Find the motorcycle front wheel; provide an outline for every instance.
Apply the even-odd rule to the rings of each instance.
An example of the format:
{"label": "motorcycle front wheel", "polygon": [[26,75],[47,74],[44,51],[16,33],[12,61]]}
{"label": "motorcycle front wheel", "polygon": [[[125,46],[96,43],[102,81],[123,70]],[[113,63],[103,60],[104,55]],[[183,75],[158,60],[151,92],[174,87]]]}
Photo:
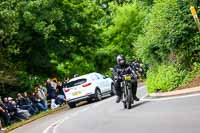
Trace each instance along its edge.
{"label": "motorcycle front wheel", "polygon": [[127,109],[131,109],[131,105],[133,101],[133,95],[132,97],[133,93],[132,95],[132,89],[128,89],[128,93],[127,97],[126,104]]}

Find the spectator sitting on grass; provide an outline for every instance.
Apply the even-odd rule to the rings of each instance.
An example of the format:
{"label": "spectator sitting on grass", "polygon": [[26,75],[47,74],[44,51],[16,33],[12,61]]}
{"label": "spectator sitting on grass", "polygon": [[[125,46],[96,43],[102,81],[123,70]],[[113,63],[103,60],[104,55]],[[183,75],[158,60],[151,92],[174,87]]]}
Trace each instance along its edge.
{"label": "spectator sitting on grass", "polygon": [[51,84],[54,89],[56,90],[57,86],[57,79],[55,78],[51,80]]}
{"label": "spectator sitting on grass", "polygon": [[27,101],[26,100],[21,94],[22,93],[18,93],[17,96],[17,104],[21,110],[22,109],[28,110],[31,115],[37,114],[36,113],[36,111],[31,104]]}
{"label": "spectator sitting on grass", "polygon": [[43,104],[45,108],[48,108],[47,104],[47,100],[46,93],[44,87],[41,86],[43,85],[38,85],[37,88],[37,95],[40,100],[40,104],[41,102]]}
{"label": "spectator sitting on grass", "polygon": [[24,98],[27,104],[31,105],[34,109],[36,112],[37,114],[39,111],[39,110],[33,103],[28,95],[28,93],[26,92],[24,92]]}
{"label": "spectator sitting on grass", "polygon": [[6,103],[4,103],[7,109],[7,111],[9,114],[10,119],[12,122],[19,121],[26,119],[27,119],[31,116],[29,112],[27,111],[29,110],[22,110],[18,108],[17,109],[16,102],[12,99],[14,98],[9,97],[8,98],[4,98],[4,102]]}
{"label": "spectator sitting on grass", "polygon": [[41,111],[46,111],[48,108],[43,105],[38,98],[35,92],[33,92],[30,97],[30,98],[33,103],[33,105],[34,105]]}
{"label": "spectator sitting on grass", "polygon": [[10,119],[9,113],[7,111],[1,104],[0,107],[0,117],[3,118],[5,125],[6,126],[7,126],[11,124]]}
{"label": "spectator sitting on grass", "polygon": [[55,103],[57,95],[56,92],[56,87],[55,89],[56,85],[55,82],[54,82],[49,79],[46,81],[46,86],[48,95],[48,99],[52,100],[51,101],[51,109],[55,109],[56,108],[60,106]]}
{"label": "spectator sitting on grass", "polygon": [[57,87],[57,95],[61,95],[65,96],[63,89],[63,83],[62,82],[58,82]]}
{"label": "spectator sitting on grass", "polygon": [[48,95],[48,99],[51,99],[49,100],[54,99],[56,98],[56,88],[54,88],[53,84],[52,86],[52,82],[49,78],[46,82],[46,86]]}
{"label": "spectator sitting on grass", "polygon": [[[8,108],[4,102],[3,104],[3,102],[0,98],[0,116],[3,118],[5,126],[7,126],[11,124],[10,117],[10,115],[8,111]],[[8,103],[7,97],[5,97],[4,100],[5,101]]]}
{"label": "spectator sitting on grass", "polygon": [[56,90],[57,94],[56,101],[55,100],[56,104],[62,105],[67,102],[65,98],[64,92],[63,91],[63,87],[61,82],[58,82],[57,89]]}
{"label": "spectator sitting on grass", "polygon": [[11,99],[8,98],[10,105],[10,106],[13,110],[14,112],[15,110],[14,115],[14,117],[17,119],[22,120],[26,119],[25,120],[30,118],[31,116],[31,115],[28,110],[19,108],[17,106],[16,101],[11,98]]}

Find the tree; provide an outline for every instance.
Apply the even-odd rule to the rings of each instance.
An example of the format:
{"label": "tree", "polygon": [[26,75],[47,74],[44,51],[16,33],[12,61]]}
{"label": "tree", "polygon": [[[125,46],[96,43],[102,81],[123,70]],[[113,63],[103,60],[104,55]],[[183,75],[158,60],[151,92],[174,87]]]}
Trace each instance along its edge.
{"label": "tree", "polygon": [[[102,59],[105,55],[110,55],[110,58],[104,58],[105,62],[110,62],[110,59],[115,61],[114,57],[118,54],[122,54],[126,55],[131,59],[136,56],[135,53],[136,48],[135,46],[135,42],[137,39],[138,35],[142,33],[142,28],[144,23],[146,12],[145,8],[143,8],[141,4],[136,2],[135,3],[127,4],[121,6],[114,4],[111,5],[113,10],[113,14],[111,24],[107,27],[105,27],[105,29],[102,35],[104,39],[105,46],[104,46],[103,50],[101,49],[100,51],[104,51],[103,54],[100,52],[103,56]],[[98,55],[98,58],[100,58],[100,55]],[[110,63],[110,67],[112,64]]]}
{"label": "tree", "polygon": [[177,63],[186,68],[190,68],[195,61],[199,61],[199,44],[200,44],[198,32],[192,17],[189,10],[189,5],[186,0],[183,7],[179,5],[176,0],[155,0],[155,4],[152,9],[152,12],[149,17],[149,23],[147,23],[144,29],[145,33],[139,37],[137,43],[139,48],[138,53],[143,60],[147,62],[151,62],[152,64],[171,63]]}
{"label": "tree", "polygon": [[[88,65],[90,66],[87,70],[89,71],[94,69],[88,63],[93,61],[92,52],[101,45],[101,41],[98,35],[101,29],[100,24],[100,19],[103,15],[102,9],[98,6],[91,0],[75,0],[71,1],[57,0],[42,0],[26,1],[20,0],[18,1],[4,1],[1,8],[1,18],[5,21],[1,21],[1,26],[3,26],[3,30],[1,33],[3,34],[3,38],[1,38],[1,43],[6,51],[11,54],[12,62],[16,63],[21,62],[22,65],[17,69],[21,69],[31,74],[46,75],[57,75],[67,76],[61,72],[67,71],[68,75],[72,74],[72,68],[69,64],[77,63],[77,60],[83,60],[79,63],[85,64],[83,66],[77,67],[77,70],[81,72],[81,68]],[[63,65],[64,70],[60,71]]]}
{"label": "tree", "polygon": [[[31,80],[36,80],[32,77],[37,77],[38,79],[42,79],[42,77],[53,77],[55,76],[62,79],[68,77],[69,77],[75,73],[82,74],[89,72],[94,71],[94,66],[95,57],[92,52],[102,46],[101,39],[99,35],[102,29],[101,20],[104,14],[103,10],[92,0],[73,0],[69,1],[63,0],[31,0],[27,1],[21,0],[3,0],[0,5],[0,53],[0,63],[1,71],[5,77],[13,77],[12,81],[4,78],[5,84],[12,84],[13,79],[19,79],[18,84],[27,89],[31,87],[35,82],[34,81],[28,82],[31,77]],[[24,80],[23,84],[20,82]],[[20,78],[17,76],[20,75]]]}

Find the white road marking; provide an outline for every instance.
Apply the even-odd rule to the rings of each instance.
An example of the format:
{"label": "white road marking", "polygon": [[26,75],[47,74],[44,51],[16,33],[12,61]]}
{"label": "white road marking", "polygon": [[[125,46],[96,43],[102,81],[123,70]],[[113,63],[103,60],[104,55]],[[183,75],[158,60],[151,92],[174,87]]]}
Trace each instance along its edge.
{"label": "white road marking", "polygon": [[95,104],[85,108],[77,111],[73,113],[69,116],[66,117],[62,120],[60,120],[52,124],[48,127],[46,127],[48,128],[44,130],[46,131],[42,133],[48,133],[48,132],[52,127],[53,129],[53,133],[56,133],[56,129],[61,125],[67,120],[69,120],[69,119],[78,115],[81,113],[85,112],[94,107],[100,106],[101,105],[112,100],[113,100],[113,98],[109,98],[111,99],[108,99],[104,101],[99,102]]}
{"label": "white road marking", "polygon": [[[73,113],[69,116],[64,117],[64,119],[60,120],[58,120],[47,127],[43,132],[43,133],[47,133],[51,130],[49,129],[54,129],[52,131],[54,132],[52,133],[56,133],[57,128],[61,125],[66,121],[73,117],[74,117],[80,114],[81,113],[85,112],[92,108],[99,106],[105,103],[109,102],[115,98],[113,97],[111,98],[110,98],[104,101],[101,101],[90,106],[83,109],[77,111]],[[140,101],[162,101],[166,100],[179,99],[191,97],[198,96],[200,96],[200,94],[192,94],[180,96],[169,97],[163,98],[158,98],[154,99],[146,98],[148,96],[147,92],[145,95],[140,98]],[[146,87],[144,86],[140,87],[137,89],[143,89]]]}
{"label": "white road marking", "polygon": [[59,121],[59,123],[57,123],[57,125],[53,127],[53,133],[56,133],[56,129],[61,125],[67,120],[69,120],[69,119],[78,115],[81,113],[85,112],[91,108],[89,107],[82,109],[70,115],[70,117],[68,117],[68,116],[63,119],[64,120]]}
{"label": "white road marking", "polygon": [[[43,132],[43,133],[47,133],[51,130],[49,129],[54,129],[52,131],[54,132],[52,133],[56,133],[57,128],[61,125],[67,120],[69,120],[69,119],[78,115],[81,113],[85,112],[92,108],[99,106],[108,102],[109,102],[115,98],[112,98],[114,97],[110,98],[106,100],[101,101],[90,106],[83,109],[77,111],[73,113],[69,116],[64,117],[64,119],[60,120],[57,121],[48,126]],[[137,89],[142,89],[146,87],[143,86],[141,87],[140,87]],[[146,95],[142,97],[142,99],[148,95],[144,94]]]}
{"label": "white road marking", "polygon": [[53,133],[56,133],[56,130],[58,127],[59,126],[71,117],[66,116],[68,117],[66,117],[62,120],[61,120],[56,124],[57,125],[53,127]]}
{"label": "white road marking", "polygon": [[[64,119],[60,120],[57,121],[48,126],[43,132],[43,133],[47,133],[51,130],[49,129],[53,129],[53,133],[56,133],[56,129],[61,125],[67,120],[69,120],[69,119],[78,115],[81,113],[85,112],[91,108],[93,106],[88,106],[90,107],[87,107],[83,109],[77,111],[68,116],[64,117]],[[95,105],[94,103],[93,107]]]}
{"label": "white road marking", "polygon": [[51,128],[53,129],[53,133],[56,133],[56,129],[67,120],[69,120],[69,119],[78,115],[81,113],[82,113],[90,109],[90,107],[88,107],[83,109],[82,109],[73,113],[69,116],[64,117],[64,119],[60,120],[57,121],[48,126],[43,132],[44,133],[48,133]]}
{"label": "white road marking", "polygon": [[48,126],[43,132],[44,133],[48,133],[49,129],[51,128],[59,122],[60,120],[57,121]]}
{"label": "white road marking", "polygon": [[170,97],[162,98],[158,98],[154,99],[146,98],[141,99],[141,101],[163,101],[167,100],[180,99],[192,97],[196,96],[200,96],[200,94],[187,94],[189,95],[177,96]]}

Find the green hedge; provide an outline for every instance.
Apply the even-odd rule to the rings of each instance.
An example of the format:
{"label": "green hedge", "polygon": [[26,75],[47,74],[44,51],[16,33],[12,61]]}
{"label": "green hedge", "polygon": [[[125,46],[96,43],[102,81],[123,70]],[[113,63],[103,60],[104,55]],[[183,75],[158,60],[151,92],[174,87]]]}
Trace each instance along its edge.
{"label": "green hedge", "polygon": [[147,76],[147,84],[148,90],[150,93],[155,92],[159,92],[157,91],[164,92],[172,90],[180,85],[181,85],[187,74],[187,72],[186,71],[178,70],[175,66],[171,65],[167,66],[168,65],[162,65],[152,70],[148,71]]}

